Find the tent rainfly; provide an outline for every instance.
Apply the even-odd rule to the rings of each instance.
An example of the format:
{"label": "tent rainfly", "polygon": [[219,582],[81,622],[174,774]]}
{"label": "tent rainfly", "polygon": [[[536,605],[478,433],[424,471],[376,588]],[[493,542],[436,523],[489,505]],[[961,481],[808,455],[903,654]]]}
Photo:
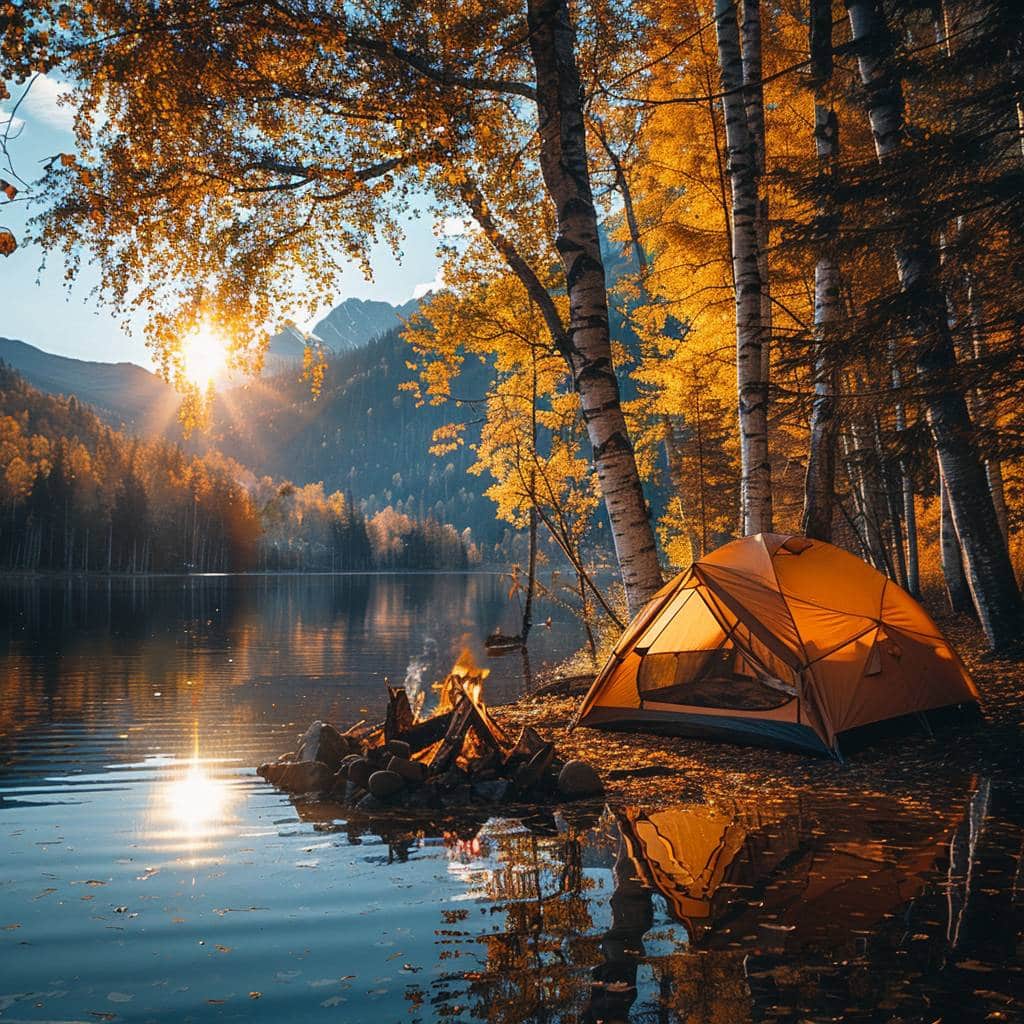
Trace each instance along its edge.
{"label": "tent rainfly", "polygon": [[790,535],[758,534],[728,544],[705,556],[662,588],[629,624],[585,698],[573,725],[653,731],[786,747],[839,756],[839,739],[852,729],[954,705],[976,705],[979,697],[970,675],[928,614],[909,594],[859,558],[828,543]]}

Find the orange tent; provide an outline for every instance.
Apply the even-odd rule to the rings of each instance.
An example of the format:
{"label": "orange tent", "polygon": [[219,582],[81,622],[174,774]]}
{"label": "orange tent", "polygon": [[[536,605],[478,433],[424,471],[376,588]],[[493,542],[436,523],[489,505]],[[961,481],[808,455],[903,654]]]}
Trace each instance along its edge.
{"label": "orange tent", "polygon": [[838,754],[838,737],[862,726],[940,708],[978,702],[978,694],[969,673],[923,608],[901,588],[858,558],[830,544],[789,535],[760,534],[729,543],[701,559],[661,589],[628,626],[584,700],[574,725],[632,729],[740,740]]}

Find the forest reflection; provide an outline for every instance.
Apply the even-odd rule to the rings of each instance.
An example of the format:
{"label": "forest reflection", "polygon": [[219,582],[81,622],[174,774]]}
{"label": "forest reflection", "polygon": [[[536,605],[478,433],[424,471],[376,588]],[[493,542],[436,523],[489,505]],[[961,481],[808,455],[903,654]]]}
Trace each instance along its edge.
{"label": "forest reflection", "polygon": [[[157,752],[190,757],[193,721],[199,719],[207,756],[242,758],[252,765],[282,752],[279,730],[295,731],[315,717],[350,724],[384,707],[384,677],[402,681],[414,662],[427,681],[442,677],[465,637],[481,637],[503,623],[511,628],[519,612],[498,575],[485,574],[354,575],[310,576],[84,578],[0,580],[0,746],[18,746],[18,735],[41,725],[64,730],[76,724],[97,741],[95,750],[86,745],[78,753],[81,762],[121,755],[134,761]],[[531,666],[522,659],[506,657],[494,661],[488,687],[494,701],[520,693]],[[539,631],[533,657],[537,665],[569,654],[578,642],[578,630],[566,623],[559,631]]]}
{"label": "forest reflection", "polygon": [[[432,841],[417,831],[384,833],[395,860],[407,859],[416,844],[443,842],[466,890],[467,910],[445,911],[437,929],[440,961],[451,966],[429,990],[414,985],[406,995],[417,1005],[429,999],[439,1017],[470,1008],[473,1019],[501,1022],[532,1020],[597,1021],[658,1020],[695,1024],[805,1018],[875,1020],[882,1010],[899,1010],[894,1019],[916,1019],[915,1011],[954,1014],[969,1002],[980,971],[994,988],[1021,997],[1021,980],[1005,973],[1024,923],[1024,896],[1017,882],[1024,837],[1024,818],[1012,793],[973,777],[954,790],[897,798],[874,796],[839,803],[815,796],[769,799],[758,805],[686,805],[648,813],[634,806],[606,812],[599,818],[566,820],[543,813],[523,822],[465,819]],[[477,903],[490,917],[493,929],[479,933]],[[331,817],[323,806],[306,808],[303,816]],[[353,840],[362,831],[358,822],[346,823]]]}

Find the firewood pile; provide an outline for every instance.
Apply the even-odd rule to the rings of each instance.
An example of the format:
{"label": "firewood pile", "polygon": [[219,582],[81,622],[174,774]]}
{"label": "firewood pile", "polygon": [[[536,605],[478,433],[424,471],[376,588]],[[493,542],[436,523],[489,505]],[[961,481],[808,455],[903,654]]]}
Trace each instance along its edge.
{"label": "firewood pile", "polygon": [[388,686],[388,704],[383,724],[368,727],[362,724],[343,731],[328,723],[315,721],[300,738],[296,751],[259,767],[258,773],[271,784],[292,793],[313,793],[372,812],[390,807],[447,808],[476,804],[535,803],[603,796],[603,783],[587,762],[560,760],[554,745],[528,725],[511,736],[489,713],[482,695],[487,670],[478,668],[469,653],[464,651],[445,679],[433,686],[439,693],[438,707],[429,717],[422,717],[423,696],[412,702],[404,688]]}

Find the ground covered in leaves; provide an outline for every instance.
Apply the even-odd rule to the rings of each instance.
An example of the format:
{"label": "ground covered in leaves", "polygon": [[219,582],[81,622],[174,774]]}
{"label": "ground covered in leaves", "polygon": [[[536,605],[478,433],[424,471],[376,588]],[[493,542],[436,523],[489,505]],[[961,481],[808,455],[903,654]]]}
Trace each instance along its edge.
{"label": "ground covered in leaves", "polygon": [[882,739],[840,762],[821,757],[696,739],[583,728],[567,731],[583,697],[530,695],[491,710],[501,724],[529,724],[555,743],[562,759],[583,758],[600,770],[610,802],[661,805],[691,801],[783,795],[812,789],[817,795],[867,794],[873,792],[913,799],[915,792],[934,784],[941,777],[971,772],[997,780],[1019,782],[1024,768],[1024,662],[986,658],[984,642],[975,624],[963,618],[947,618],[938,622],[972,673],[982,697],[984,721],[974,728],[938,731],[933,738],[916,731],[897,738]]}

